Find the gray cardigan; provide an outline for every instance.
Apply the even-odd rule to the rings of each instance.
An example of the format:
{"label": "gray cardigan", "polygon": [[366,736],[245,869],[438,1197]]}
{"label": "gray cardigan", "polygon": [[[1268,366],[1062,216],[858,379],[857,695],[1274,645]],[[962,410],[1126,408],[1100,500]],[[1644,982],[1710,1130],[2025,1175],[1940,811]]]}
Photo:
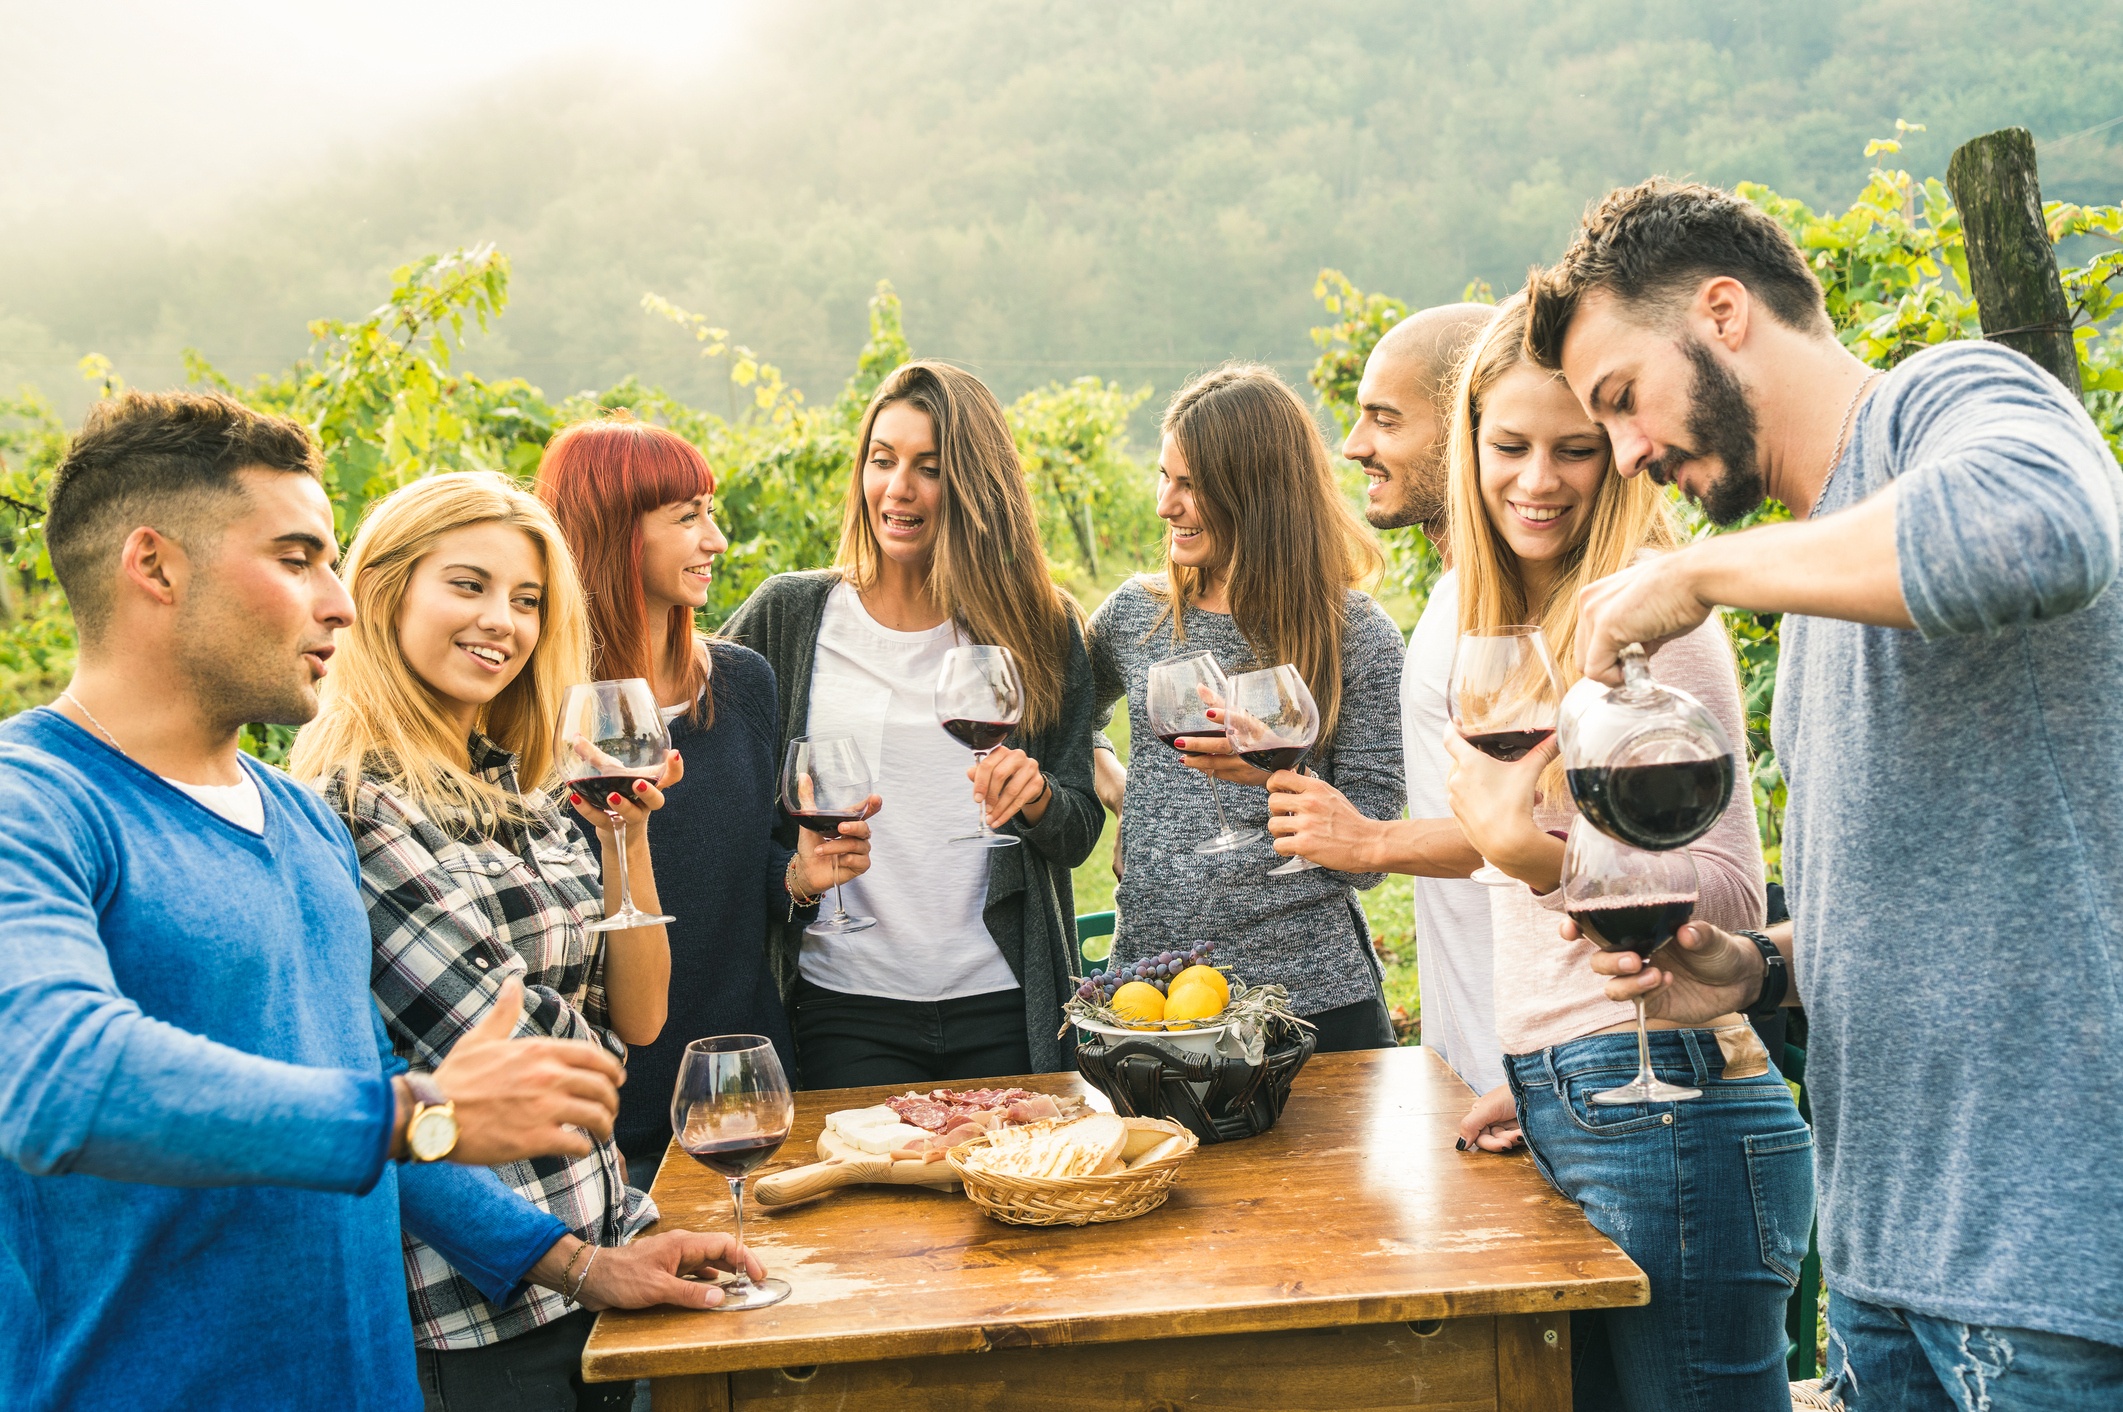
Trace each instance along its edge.
{"label": "gray cardigan", "polygon": [[[1024,991],[1026,1032],[1034,1071],[1064,1070],[1073,1064],[1073,1044],[1057,1037],[1071,974],[1078,972],[1071,870],[1089,856],[1103,828],[1104,814],[1093,787],[1091,744],[1094,686],[1081,626],[1072,622],[1061,718],[1041,732],[1012,735],[1006,743],[1032,754],[1054,786],[1054,796],[1037,826],[1015,818],[1002,828],[1024,840],[1020,847],[992,849],[984,921]],[[778,574],[763,582],[722,628],[725,635],[761,653],[774,668],[780,698],[781,748],[806,729],[817,638],[828,595],[841,576],[834,569]],[[804,923],[770,922],[769,961],[785,1002],[794,990]],[[774,834],[785,846],[794,847],[797,825],[783,815]]]}

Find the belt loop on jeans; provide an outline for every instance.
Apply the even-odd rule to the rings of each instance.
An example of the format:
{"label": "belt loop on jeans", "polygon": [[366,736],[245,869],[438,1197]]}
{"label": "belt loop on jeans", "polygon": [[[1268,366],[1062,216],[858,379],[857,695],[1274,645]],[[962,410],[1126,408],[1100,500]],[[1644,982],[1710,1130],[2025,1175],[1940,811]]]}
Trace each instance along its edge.
{"label": "belt loop on jeans", "polygon": [[1564,1083],[1557,1071],[1556,1064],[1557,1046],[1549,1046],[1541,1051],[1542,1066],[1547,1086],[1560,1098],[1564,1093]]}
{"label": "belt loop on jeans", "polygon": [[1692,1028],[1683,1028],[1677,1031],[1689,1055],[1694,1083],[1699,1085],[1717,1076],[1710,1073],[1699,1037],[1702,1032]]}

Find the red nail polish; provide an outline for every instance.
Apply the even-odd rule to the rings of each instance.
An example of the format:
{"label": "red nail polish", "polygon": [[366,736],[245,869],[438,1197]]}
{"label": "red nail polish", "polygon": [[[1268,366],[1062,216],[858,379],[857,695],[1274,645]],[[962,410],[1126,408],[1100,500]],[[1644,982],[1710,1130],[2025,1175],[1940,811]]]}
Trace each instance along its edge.
{"label": "red nail polish", "polygon": [[571,802],[580,805],[583,801],[579,794],[571,792],[569,796]]}

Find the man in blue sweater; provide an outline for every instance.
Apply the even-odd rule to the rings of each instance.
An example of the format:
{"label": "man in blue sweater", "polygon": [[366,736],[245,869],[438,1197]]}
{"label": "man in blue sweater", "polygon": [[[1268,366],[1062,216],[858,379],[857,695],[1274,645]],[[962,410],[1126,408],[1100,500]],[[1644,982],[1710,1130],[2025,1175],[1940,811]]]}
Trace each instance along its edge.
{"label": "man in blue sweater", "polygon": [[2115,1219],[2123,1164],[2123,816],[2115,791],[2123,772],[2123,597],[2111,586],[2123,561],[2123,473],[2082,406],[2033,362],[1986,341],[1943,344],[1880,374],[1840,346],[1806,259],[1772,217],[1723,191],[1656,181],[1607,197],[1557,266],[1534,279],[1529,343],[1610,433],[1617,469],[1679,487],[1727,524],[1773,495],[1797,521],[1704,540],[1585,588],[1581,601],[1584,671],[1614,681],[1617,650],[1688,631],[1719,604],[1784,614],[1773,735],[1789,788],[1783,857],[1793,922],[1740,937],[1695,924],[1650,967],[1631,954],[1596,958],[1617,1000],[1647,994],[1653,1013],[1686,1023],[1797,1000],[1807,1005],[1824,1268],[1831,1289],[1829,1383],[1854,1412],[1907,1408],[1999,1412],[2123,1408],[2123,1226]]}
{"label": "man in blue sweater", "polygon": [[[408,1409],[420,1407],[399,1245],[400,1219],[501,1300],[573,1242],[560,1223],[501,1186],[484,1164],[591,1147],[582,1132],[609,1133],[623,1071],[599,1046],[510,1038],[512,1005],[429,1076],[405,1076],[369,998],[370,939],[350,837],[317,797],[237,751],[245,722],[303,722],[352,604],[334,574],[335,524],[304,429],[212,395],[126,396],[94,410],[55,477],[45,535],[80,634],[79,667],[59,702],[0,724],[0,1115],[0,1406],[11,1409],[228,1406]],[[719,1235],[610,1260],[602,1303],[712,1302],[712,1290],[679,1277],[735,1255]]]}

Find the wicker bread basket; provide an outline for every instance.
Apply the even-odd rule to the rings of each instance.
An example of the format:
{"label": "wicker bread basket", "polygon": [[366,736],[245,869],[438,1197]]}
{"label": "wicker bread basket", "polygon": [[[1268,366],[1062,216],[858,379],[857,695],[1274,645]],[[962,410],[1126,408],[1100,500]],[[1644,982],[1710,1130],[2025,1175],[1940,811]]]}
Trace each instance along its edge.
{"label": "wicker bread basket", "polygon": [[964,1154],[991,1144],[992,1136],[983,1134],[949,1151],[946,1160],[961,1179],[966,1195],[990,1217],[1006,1223],[1031,1226],[1081,1225],[1119,1221],[1146,1213],[1165,1203],[1181,1163],[1199,1147],[1199,1139],[1180,1124],[1164,1119],[1126,1118],[1131,1148],[1142,1141],[1146,1148],[1174,1136],[1183,1140],[1177,1149],[1156,1160],[1109,1174],[1060,1178],[1040,1178],[998,1174],[966,1166]]}

